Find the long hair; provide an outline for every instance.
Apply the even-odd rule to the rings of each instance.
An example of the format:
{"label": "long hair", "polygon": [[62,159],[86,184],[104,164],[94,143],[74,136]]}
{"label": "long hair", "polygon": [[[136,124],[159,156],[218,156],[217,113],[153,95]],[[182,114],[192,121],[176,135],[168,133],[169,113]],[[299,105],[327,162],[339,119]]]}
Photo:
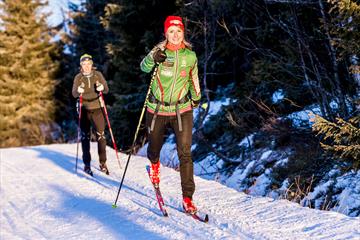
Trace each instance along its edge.
{"label": "long hair", "polygon": [[[165,49],[168,42],[168,40],[166,39],[162,41],[156,45],[158,47],[163,50]],[[185,41],[185,37],[183,41],[183,42],[186,48],[189,48],[187,49],[192,50],[192,44],[186,40]]]}

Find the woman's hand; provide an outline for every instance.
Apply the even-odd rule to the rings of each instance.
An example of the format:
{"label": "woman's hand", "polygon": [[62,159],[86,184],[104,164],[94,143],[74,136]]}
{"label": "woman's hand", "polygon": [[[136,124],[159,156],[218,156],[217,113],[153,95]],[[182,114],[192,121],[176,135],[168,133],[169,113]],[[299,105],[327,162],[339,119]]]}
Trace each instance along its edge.
{"label": "woman's hand", "polygon": [[154,52],[153,57],[154,61],[157,63],[161,63],[165,61],[166,57],[167,57],[165,52],[160,49],[158,49]]}

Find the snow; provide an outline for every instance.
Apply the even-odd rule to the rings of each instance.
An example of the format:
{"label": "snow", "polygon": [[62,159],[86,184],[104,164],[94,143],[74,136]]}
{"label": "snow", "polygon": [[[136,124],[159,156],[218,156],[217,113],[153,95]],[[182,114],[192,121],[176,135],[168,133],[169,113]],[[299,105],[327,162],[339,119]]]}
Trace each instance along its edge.
{"label": "snow", "polygon": [[[240,155],[232,157],[230,161],[225,162],[218,156],[211,152],[194,162],[194,174],[208,180],[213,180],[240,192],[244,191],[253,196],[267,196],[275,199],[286,198],[288,191],[289,181],[285,180],[282,187],[278,189],[271,189],[273,185],[274,181],[273,177],[271,173],[274,168],[285,166],[288,162],[293,150],[289,148],[275,151],[267,147],[263,148],[254,148],[253,146],[256,133],[252,133],[242,139],[237,145],[240,149]],[[340,172],[334,169],[330,171],[320,183],[320,184],[314,187],[314,191],[307,194],[301,202],[301,206],[310,206],[321,210],[325,209],[342,213],[352,217],[359,216],[360,196],[360,185],[360,174],[351,178],[351,180],[343,181]],[[160,156],[161,163],[168,167],[178,169],[179,162],[176,149],[174,134],[170,134],[163,146]],[[294,113],[288,116],[292,120],[294,125],[309,127],[313,124],[312,120],[313,114],[319,114],[320,111],[317,105],[312,105],[305,110]],[[220,98],[219,100],[213,101],[209,104],[209,115],[220,112],[222,107],[227,105],[231,100],[227,98]],[[140,150],[142,156],[146,156],[147,145]],[[200,109],[194,110],[194,118],[197,119]],[[215,143],[211,145],[219,151],[223,149]],[[327,186],[323,184],[332,179],[331,184]],[[192,150],[196,149],[199,145],[193,144]],[[330,195],[333,204],[329,204],[329,199]],[[339,184],[342,182],[346,184]]]}
{"label": "snow", "polygon": [[242,188],[245,186],[241,184],[242,182],[247,180],[248,179],[248,175],[252,172],[252,170],[255,166],[255,161],[251,161],[246,167],[245,169],[241,168],[242,167],[237,167],[233,174],[226,180],[226,185],[239,191],[241,191],[246,190]]}
{"label": "snow", "polygon": [[285,95],[284,91],[283,89],[279,89],[273,93],[272,98],[272,102],[275,104],[280,102],[284,99]]}
{"label": "snow", "polygon": [[[224,97],[220,99],[215,101],[211,101],[208,106],[209,106],[208,114],[206,116],[203,123],[204,124],[210,120],[210,117],[215,115],[221,110],[223,106],[228,106],[230,103],[231,98],[224,98]],[[204,109],[200,108],[196,108],[198,109],[194,109],[194,118],[195,120],[198,116],[200,111],[204,111]]]}
{"label": "snow", "polygon": [[274,164],[275,167],[284,166],[286,166],[284,165],[288,163],[288,158],[283,158],[285,159],[282,159],[278,161]]}
{"label": "snow", "polygon": [[308,205],[310,200],[315,200],[316,207],[320,208],[324,207],[323,205],[324,201],[327,197],[330,188],[334,192],[341,192],[338,194],[332,194],[336,204],[331,210],[345,214],[350,216],[354,216],[358,214],[360,203],[360,170],[356,172],[349,172],[342,176],[337,176],[338,172],[337,170],[331,170],[329,173],[330,180],[324,182],[315,187],[315,189],[311,192],[306,197],[302,202],[302,205]]}
{"label": "snow", "polygon": [[[197,189],[193,199],[201,211],[209,213],[211,222],[204,224],[192,219],[181,212],[180,174],[173,169],[165,167],[161,167],[161,187],[170,216],[166,218],[160,215],[152,187],[146,174],[145,165],[149,163],[146,158],[139,156],[132,156],[120,196],[117,203],[117,208],[112,208],[123,171],[119,169],[114,151],[110,148],[107,148],[110,177],[99,172],[95,143],[91,145],[93,160],[94,179],[82,173],[83,164],[79,162],[78,173],[74,173],[76,144],[55,144],[42,146],[0,149],[0,240],[25,239],[160,239],[360,239],[360,217],[351,217],[335,212],[323,211],[306,208],[286,200],[274,200],[270,198],[250,196],[212,181],[195,177]],[[120,154],[122,165],[124,166],[128,155]]]}
{"label": "snow", "polygon": [[239,144],[238,145],[238,146],[247,148],[253,145],[254,138],[255,134],[250,134],[252,135],[247,136],[241,140]]}
{"label": "snow", "polygon": [[194,163],[194,172],[197,176],[201,176],[206,179],[214,179],[215,175],[218,171],[218,166],[216,162],[217,158],[216,158],[215,154],[211,153],[209,154],[208,154],[206,158],[200,162],[198,162]]}
{"label": "snow", "polygon": [[256,180],[256,181],[249,189],[249,194],[254,195],[262,196],[266,195],[267,191],[270,186],[271,182],[271,180],[269,176],[271,172],[272,171],[266,171],[265,173],[260,175]]}
{"label": "snow", "polygon": [[264,152],[263,152],[260,158],[260,161],[264,161],[265,160],[266,161],[270,156],[273,151],[272,150],[268,150]]}
{"label": "snow", "polygon": [[314,114],[319,115],[321,115],[321,112],[319,107],[315,105],[314,105],[307,107],[310,109],[307,109],[289,114],[286,118],[291,119],[294,126],[296,127],[300,127],[304,125],[304,124],[308,127],[312,126],[313,124],[313,116]]}

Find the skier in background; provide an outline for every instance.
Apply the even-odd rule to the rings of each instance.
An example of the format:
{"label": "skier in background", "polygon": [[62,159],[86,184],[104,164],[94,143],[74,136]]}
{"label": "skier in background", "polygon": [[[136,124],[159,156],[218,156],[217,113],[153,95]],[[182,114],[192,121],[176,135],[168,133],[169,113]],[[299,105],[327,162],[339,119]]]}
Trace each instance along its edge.
{"label": "skier in background", "polygon": [[160,151],[163,145],[165,128],[169,127],[173,129],[176,137],[177,149],[180,165],[180,171],[183,200],[183,207],[186,213],[195,213],[197,209],[192,200],[195,189],[193,166],[193,162],[191,156],[192,132],[193,124],[193,108],[196,108],[199,104],[201,96],[198,75],[197,58],[195,53],[191,49],[191,44],[186,41],[184,37],[184,25],[181,17],[177,16],[168,16],[164,23],[164,31],[166,39],[154,47],[141,62],[140,66],[142,71],[149,73],[156,66],[158,67],[157,71],[156,78],[151,87],[151,92],[147,102],[146,124],[148,131],[149,147],[148,145],[147,156],[151,162],[150,177],[153,184],[158,185],[160,182]]}
{"label": "skier in background", "polygon": [[94,127],[98,144],[98,150],[100,169],[103,173],[110,174],[106,164],[106,141],[104,132],[105,126],[105,122],[103,110],[103,102],[98,92],[108,93],[109,89],[106,81],[101,73],[93,68],[93,63],[92,56],[88,54],[85,54],[80,57],[80,72],[75,77],[73,82],[72,93],[73,97],[77,98],[82,94],[82,102],[83,102],[80,122],[81,136],[81,143],[83,155],[84,171],[91,176],[93,175],[90,165],[91,160],[90,147],[90,135],[91,137],[90,126]]}

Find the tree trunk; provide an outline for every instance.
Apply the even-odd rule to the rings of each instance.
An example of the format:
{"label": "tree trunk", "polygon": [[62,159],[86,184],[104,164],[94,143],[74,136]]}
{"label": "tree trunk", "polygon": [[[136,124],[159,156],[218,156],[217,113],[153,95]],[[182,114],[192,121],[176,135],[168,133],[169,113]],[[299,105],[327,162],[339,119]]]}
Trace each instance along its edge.
{"label": "tree trunk", "polygon": [[322,18],[324,26],[325,33],[327,40],[329,49],[329,53],[331,60],[332,65],[333,77],[332,82],[335,88],[335,90],[334,88],[335,94],[334,99],[337,99],[340,109],[341,112],[344,117],[348,116],[348,111],[346,106],[345,97],[341,89],[340,79],[339,74],[339,68],[338,63],[336,57],[336,50],[332,44],[331,45],[332,38],[331,38],[329,29],[325,13],[324,6],[322,0],[318,1]]}

